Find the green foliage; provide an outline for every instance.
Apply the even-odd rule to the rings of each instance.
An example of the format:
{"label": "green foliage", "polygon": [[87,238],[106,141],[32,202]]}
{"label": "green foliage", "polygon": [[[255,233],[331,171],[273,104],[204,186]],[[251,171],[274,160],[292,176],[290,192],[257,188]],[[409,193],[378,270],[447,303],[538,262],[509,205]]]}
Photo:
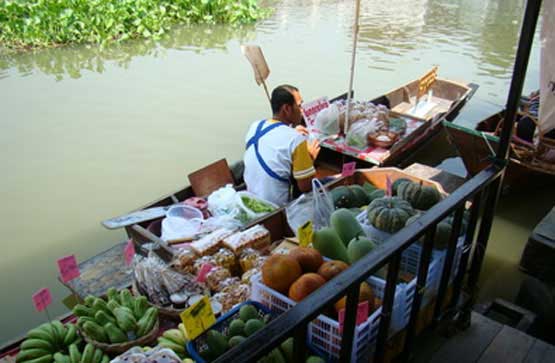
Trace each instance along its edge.
{"label": "green foliage", "polygon": [[0,46],[15,49],[56,46],[72,43],[91,43],[104,45],[106,43],[140,37],[158,39],[176,24],[195,24],[199,23],[240,25],[251,23],[268,15],[269,10],[260,8],[255,0],[33,0],[2,0],[0,4]]}

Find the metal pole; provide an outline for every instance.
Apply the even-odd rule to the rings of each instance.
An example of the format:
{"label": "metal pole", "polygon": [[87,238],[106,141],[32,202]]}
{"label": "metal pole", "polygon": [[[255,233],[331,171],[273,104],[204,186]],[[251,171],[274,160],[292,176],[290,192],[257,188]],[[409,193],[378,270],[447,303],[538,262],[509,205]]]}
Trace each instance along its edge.
{"label": "metal pole", "polygon": [[355,0],[355,19],[353,37],[353,44],[351,65],[349,86],[347,98],[347,106],[345,115],[344,130],[345,135],[348,130],[349,121],[350,113],[350,103],[352,96],[353,83],[355,66],[356,50],[356,46],[358,37],[359,25],[360,0]]}
{"label": "metal pole", "polygon": [[496,161],[505,163],[508,158],[510,141],[521,94],[526,74],[529,58],[541,5],[541,0],[528,0],[526,6],[516,57],[510,89],[506,106],[506,110],[499,144],[496,156]]}

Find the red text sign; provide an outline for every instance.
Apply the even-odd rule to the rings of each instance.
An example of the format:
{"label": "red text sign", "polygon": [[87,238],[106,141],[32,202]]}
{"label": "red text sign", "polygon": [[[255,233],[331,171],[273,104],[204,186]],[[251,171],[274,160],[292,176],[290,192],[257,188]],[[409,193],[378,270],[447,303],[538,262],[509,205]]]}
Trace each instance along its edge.
{"label": "red text sign", "polygon": [[[358,304],[356,320],[356,325],[360,325],[368,319],[369,308],[368,301],[365,301]],[[345,309],[341,309],[339,312],[339,332],[342,333],[343,329],[345,314]]]}
{"label": "red text sign", "polygon": [[32,297],[34,303],[35,309],[39,312],[40,312],[47,308],[47,306],[51,304],[52,301],[51,294],[48,288],[42,288],[33,294]]}
{"label": "red text sign", "polygon": [[326,96],[312,101],[302,104],[302,109],[306,124],[307,127],[309,128],[313,127],[317,114],[322,110],[330,106],[329,102]]}
{"label": "red text sign", "polygon": [[125,261],[127,265],[130,265],[132,261],[135,254],[135,250],[134,245],[131,239],[129,239],[124,249],[124,255]]}
{"label": "red text sign", "polygon": [[80,271],[76,259],[75,255],[70,255],[61,258],[57,260],[58,267],[62,281],[66,283],[80,276]]}
{"label": "red text sign", "polygon": [[353,175],[356,168],[356,162],[351,162],[343,164],[342,171],[342,176],[347,177]]}

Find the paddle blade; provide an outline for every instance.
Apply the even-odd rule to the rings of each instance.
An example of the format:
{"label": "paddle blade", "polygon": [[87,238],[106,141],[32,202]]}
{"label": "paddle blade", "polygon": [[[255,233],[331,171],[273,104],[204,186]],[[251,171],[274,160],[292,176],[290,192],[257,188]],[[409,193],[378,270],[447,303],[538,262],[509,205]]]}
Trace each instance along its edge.
{"label": "paddle blade", "polygon": [[255,45],[241,45],[241,50],[253,67],[255,78],[257,85],[262,84],[268,77],[270,71],[260,47]]}

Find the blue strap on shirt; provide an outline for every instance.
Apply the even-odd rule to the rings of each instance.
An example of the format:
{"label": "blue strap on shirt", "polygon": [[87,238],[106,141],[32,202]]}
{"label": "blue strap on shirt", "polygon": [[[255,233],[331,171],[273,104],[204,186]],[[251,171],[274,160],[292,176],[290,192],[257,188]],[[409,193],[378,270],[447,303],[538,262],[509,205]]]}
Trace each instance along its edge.
{"label": "blue strap on shirt", "polygon": [[265,135],[272,130],[280,126],[287,126],[280,122],[274,123],[263,129],[263,126],[266,120],[262,120],[258,125],[255,134],[248,140],[246,145],[246,149],[254,145],[255,154],[258,161],[261,166],[266,173],[271,177],[279,181],[289,183],[289,180],[280,176],[269,167],[262,157],[259,151],[259,140]]}

